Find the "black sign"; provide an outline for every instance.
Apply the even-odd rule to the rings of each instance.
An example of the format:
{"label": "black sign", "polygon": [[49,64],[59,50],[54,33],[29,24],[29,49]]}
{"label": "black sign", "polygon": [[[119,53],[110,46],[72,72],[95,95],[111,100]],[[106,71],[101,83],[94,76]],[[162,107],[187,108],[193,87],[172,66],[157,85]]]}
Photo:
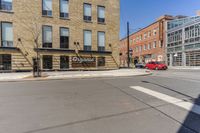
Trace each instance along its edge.
{"label": "black sign", "polygon": [[94,57],[89,57],[83,56],[79,57],[75,56],[73,57],[72,58],[72,67],[96,67],[96,58]]}

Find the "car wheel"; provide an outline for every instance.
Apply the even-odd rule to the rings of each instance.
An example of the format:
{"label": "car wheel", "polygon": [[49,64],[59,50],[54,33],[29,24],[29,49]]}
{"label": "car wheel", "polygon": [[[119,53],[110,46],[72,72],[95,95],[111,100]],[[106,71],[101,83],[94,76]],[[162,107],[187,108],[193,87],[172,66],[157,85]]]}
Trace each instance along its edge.
{"label": "car wheel", "polygon": [[158,67],[156,67],[155,70],[158,70]]}

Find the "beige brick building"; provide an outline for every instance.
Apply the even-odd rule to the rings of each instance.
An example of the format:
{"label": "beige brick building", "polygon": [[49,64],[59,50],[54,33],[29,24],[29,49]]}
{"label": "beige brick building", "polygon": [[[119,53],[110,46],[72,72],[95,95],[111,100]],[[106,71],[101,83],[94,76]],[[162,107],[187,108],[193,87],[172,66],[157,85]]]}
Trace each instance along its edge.
{"label": "beige brick building", "polygon": [[33,58],[35,58],[37,52],[39,53],[41,69],[44,70],[57,70],[64,69],[62,70],[75,69],[114,69],[118,68],[119,60],[119,54],[118,50],[119,42],[119,4],[119,0],[44,0],[0,0],[0,16],[1,28],[0,37],[1,41],[0,54],[0,70],[10,70],[17,71],[32,70],[33,66]]}

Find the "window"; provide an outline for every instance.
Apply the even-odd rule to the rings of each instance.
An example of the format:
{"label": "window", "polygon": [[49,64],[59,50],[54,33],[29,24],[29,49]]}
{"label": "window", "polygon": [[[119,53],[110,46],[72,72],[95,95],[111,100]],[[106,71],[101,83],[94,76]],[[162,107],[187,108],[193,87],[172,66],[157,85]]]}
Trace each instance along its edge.
{"label": "window", "polygon": [[1,54],[0,57],[0,70],[11,70],[11,65],[12,67],[11,63],[12,65],[11,60],[11,55],[9,54]]}
{"label": "window", "polygon": [[102,67],[105,66],[105,57],[98,57],[97,61],[98,67]]}
{"label": "window", "polygon": [[98,51],[105,51],[105,32],[98,32]]}
{"label": "window", "polygon": [[162,48],[163,46],[162,41],[159,41],[159,47]]}
{"label": "window", "polygon": [[60,28],[60,48],[69,48],[69,29],[67,28]]}
{"label": "window", "polygon": [[68,18],[69,16],[69,1],[67,0],[60,0],[60,17],[63,18]]}
{"label": "window", "polygon": [[67,56],[60,56],[60,69],[68,69],[69,67],[69,57]]}
{"label": "window", "polygon": [[157,45],[155,40],[153,43],[153,48],[156,48],[156,44]]}
{"label": "window", "polygon": [[101,23],[105,23],[105,7],[101,6],[98,6],[98,22]]}
{"label": "window", "polygon": [[91,4],[86,4],[85,2],[84,7],[84,20],[87,21],[91,21],[92,19],[92,9]]}
{"label": "window", "polygon": [[52,27],[50,26],[43,26],[43,47],[46,48],[52,48]]}
{"label": "window", "polygon": [[52,16],[52,0],[43,0],[43,8],[42,15],[47,16]]}
{"label": "window", "polygon": [[0,0],[0,10],[8,11],[12,11],[12,0]]}
{"label": "window", "polygon": [[151,37],[151,31],[148,32],[148,37]]}
{"label": "window", "polygon": [[84,30],[84,50],[87,51],[91,51],[92,41],[92,32],[89,30]]}
{"label": "window", "polygon": [[1,26],[2,35],[1,33],[2,38],[1,36],[2,41],[1,39],[2,43],[2,47],[13,47],[13,28],[12,23],[4,23],[4,21],[1,25]]}
{"label": "window", "polygon": [[52,63],[52,56],[50,55],[43,55],[43,69],[52,69],[53,68]]}
{"label": "window", "polygon": [[142,52],[142,46],[139,46],[139,52]]}
{"label": "window", "polygon": [[151,43],[149,43],[148,46],[148,50],[152,49],[151,48]]}
{"label": "window", "polygon": [[154,29],[153,32],[154,37],[157,33],[157,29]]}
{"label": "window", "polygon": [[144,50],[147,50],[147,45],[145,43],[144,48]]}

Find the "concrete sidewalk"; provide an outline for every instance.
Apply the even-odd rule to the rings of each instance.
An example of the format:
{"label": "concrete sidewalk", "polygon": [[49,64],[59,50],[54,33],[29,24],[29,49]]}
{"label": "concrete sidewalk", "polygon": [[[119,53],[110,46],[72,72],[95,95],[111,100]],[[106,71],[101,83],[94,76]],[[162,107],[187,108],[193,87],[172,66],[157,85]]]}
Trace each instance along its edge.
{"label": "concrete sidewalk", "polygon": [[168,68],[170,69],[181,70],[200,70],[200,67],[198,66],[175,66],[177,67],[173,66],[169,66]]}
{"label": "concrete sidewalk", "polygon": [[23,73],[1,73],[0,76],[0,81],[22,81],[39,80],[46,80],[67,79],[84,78],[89,78],[114,77],[119,77],[134,76],[138,76],[147,75],[151,74],[151,72],[144,69],[118,69],[118,70],[100,71],[73,71],[55,72],[43,72],[42,75],[44,75],[40,78],[33,78],[31,72]]}

